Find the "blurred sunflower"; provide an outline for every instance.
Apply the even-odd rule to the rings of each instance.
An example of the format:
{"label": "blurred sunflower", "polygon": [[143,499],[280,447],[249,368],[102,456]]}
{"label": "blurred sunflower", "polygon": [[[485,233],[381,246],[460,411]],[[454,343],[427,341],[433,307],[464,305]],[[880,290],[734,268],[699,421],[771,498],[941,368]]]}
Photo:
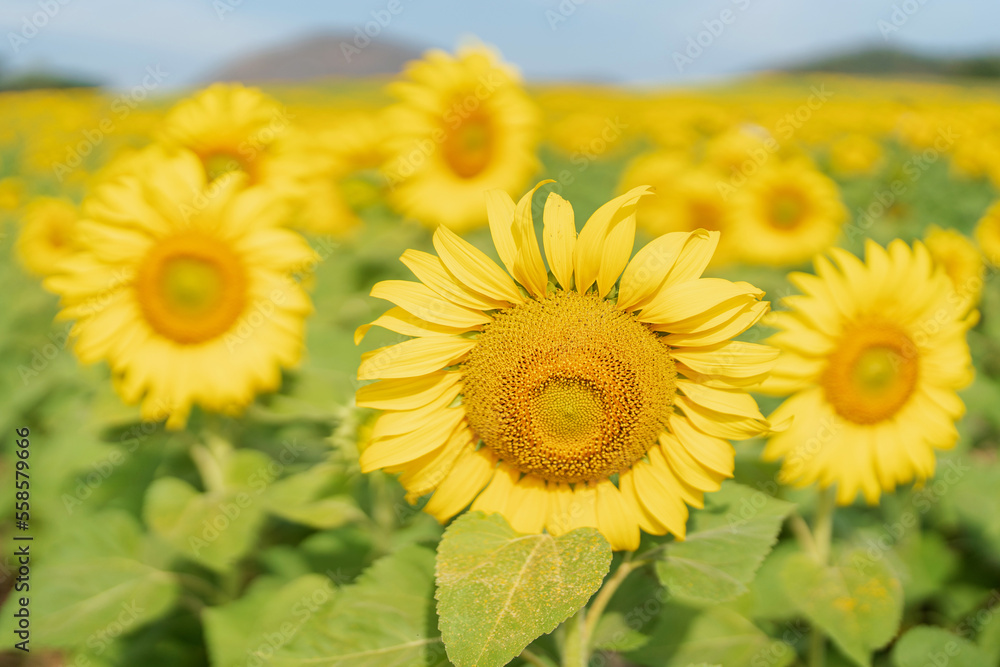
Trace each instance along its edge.
{"label": "blurred sunflower", "polygon": [[295,364],[303,351],[304,318],[311,312],[310,300],[292,275],[314,261],[314,253],[298,234],[280,227],[288,213],[287,203],[265,188],[244,188],[241,176],[208,183],[198,156],[185,150],[167,157],[153,149],[139,176],[122,176],[99,187],[85,202],[82,219],[77,225],[81,251],[64,264],[65,272],[47,279],[45,286],[62,297],[61,319],[74,319],[75,352],[84,364],[106,360],[111,368],[116,389],[126,403],[142,402],[142,419],[159,420],[166,416],[169,429],[183,427],[193,403],[214,411],[235,413],[252,401],[255,393],[278,389],[281,368]]}
{"label": "blurred sunflower", "polygon": [[733,195],[733,215],[732,246],[738,249],[740,258],[748,263],[778,266],[798,265],[832,245],[839,235],[847,213],[840,200],[838,188],[834,182],[813,168],[797,161],[790,161],[763,170]]}
{"label": "blurred sunflower", "polygon": [[240,84],[216,83],[190,98],[181,101],[166,115],[160,130],[162,142],[167,147],[180,147],[191,151],[198,156],[210,181],[230,172],[245,173],[244,183],[249,186],[266,183],[285,195],[295,197],[302,196],[302,180],[311,172],[315,158],[310,152],[305,141],[300,140],[285,108],[258,89],[245,87]]}
{"label": "blurred sunflower", "polygon": [[994,266],[1000,266],[1000,201],[991,206],[977,224],[974,234],[980,249],[988,262]]}
{"label": "blurred sunflower", "polygon": [[77,251],[76,228],[79,213],[71,201],[46,197],[40,197],[31,201],[25,209],[21,230],[16,245],[17,254],[23,265],[32,273],[39,276],[51,275],[60,271],[65,261]]}
{"label": "blurred sunflower", "polygon": [[520,191],[537,168],[535,154],[540,113],[520,85],[515,72],[486,47],[467,47],[459,50],[455,57],[438,50],[429,51],[423,59],[409,64],[405,73],[407,80],[393,83],[389,90],[400,102],[387,111],[389,157],[383,169],[390,184],[389,201],[396,209],[430,227],[443,224],[458,232],[486,223],[481,198],[483,190],[497,188],[509,192]]}
{"label": "blurred sunflower", "polygon": [[842,138],[833,143],[830,148],[830,166],[835,173],[847,176],[856,176],[870,174],[877,170],[883,161],[883,150],[881,144],[869,136],[855,133]]}
{"label": "blurred sunflower", "polygon": [[968,300],[955,304],[951,282],[941,267],[935,266],[926,247],[917,241],[912,249],[899,239],[884,249],[873,241],[867,242],[865,263],[839,247],[829,250],[836,265],[821,255],[815,259],[816,275],[793,273],[789,278],[804,294],[784,299],[790,310],[771,313],[767,322],[780,330],[766,342],[783,350],[771,376],[762,384],[762,392],[791,396],[769,417],[773,422],[795,416],[788,430],[771,436],[763,453],[765,460],[782,460],[781,481],[801,486],[816,483],[825,488],[836,484],[837,503],[849,504],[860,490],[869,503],[876,503],[882,491],[890,492],[899,484],[932,477],[935,467],[934,449],[950,449],[959,438],[954,423],[965,411],[956,391],[970,384],[973,374],[966,333],[979,317]]}
{"label": "blurred sunflower", "polygon": [[971,300],[973,307],[979,303],[983,284],[983,276],[984,262],[981,254],[974,244],[961,233],[953,229],[942,229],[937,226],[931,226],[925,234],[924,242],[934,262],[943,268],[953,285],[955,298]]}
{"label": "blurred sunflower", "polygon": [[383,196],[385,179],[378,171],[385,159],[385,131],[380,114],[358,113],[336,119],[332,127],[319,133],[310,140],[317,159],[317,166],[307,177],[306,192],[296,226],[309,232],[340,235],[361,223],[356,211],[378,202]]}
{"label": "blurred sunflower", "polygon": [[561,534],[581,526],[597,527],[616,549],[636,549],[641,531],[684,537],[688,505],[702,507],[703,492],[716,490],[733,471],[734,451],[727,438],[750,438],[769,429],[745,387],[763,379],[778,353],[770,347],[729,340],[754,324],[769,309],[762,292],[749,284],[699,277],[716,249],[719,233],[702,230],[660,236],[629,261],[634,241],[636,202],[650,190],[641,186],[599,207],[577,236],[571,205],[552,192],[545,203],[543,241],[550,274],[538,246],[531,212],[532,190],[516,204],[500,190],[489,191],[487,207],[493,240],[507,272],[444,226],[433,235],[438,256],[409,250],[401,258],[421,282],[383,281],[371,293],[398,305],[356,333],[357,341],[374,325],[417,338],[364,354],[358,375],[360,380],[380,380],[357,391],[357,405],[383,410],[361,455],[362,471],[397,471],[411,501],[433,492],[424,509],[443,523],[465,508],[502,513],[517,531]]}

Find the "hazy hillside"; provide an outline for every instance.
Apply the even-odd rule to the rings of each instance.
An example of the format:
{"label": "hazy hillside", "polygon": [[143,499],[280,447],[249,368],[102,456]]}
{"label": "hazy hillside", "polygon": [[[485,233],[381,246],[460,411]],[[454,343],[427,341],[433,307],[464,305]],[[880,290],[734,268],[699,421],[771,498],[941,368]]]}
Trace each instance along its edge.
{"label": "hazy hillside", "polygon": [[868,76],[921,77],[970,77],[993,78],[1000,77],[1000,56],[995,55],[966,58],[941,58],[924,56],[894,49],[882,48],[870,48],[847,53],[826,57],[783,69],[796,72],[832,72]]}
{"label": "hazy hillside", "polygon": [[303,81],[326,78],[363,77],[397,74],[406,62],[419,57],[424,49],[377,36],[366,43],[364,39],[348,33],[330,33],[307,38],[288,45],[252,54],[235,61],[206,77],[206,81],[235,81],[250,83]]}

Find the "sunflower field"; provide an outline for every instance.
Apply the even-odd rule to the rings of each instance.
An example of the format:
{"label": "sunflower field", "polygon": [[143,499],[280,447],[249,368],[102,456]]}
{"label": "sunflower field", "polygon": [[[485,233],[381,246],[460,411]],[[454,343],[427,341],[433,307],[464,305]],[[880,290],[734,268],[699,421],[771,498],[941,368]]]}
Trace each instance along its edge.
{"label": "sunflower field", "polygon": [[259,88],[224,83],[170,97],[130,91],[47,90],[0,94],[0,316],[3,518],[0,524],[0,666],[535,667],[997,667],[1000,652],[1000,92],[982,85],[777,74],[697,89],[638,90],[601,86],[527,86],[494,49],[472,44],[454,52],[430,51],[394,79]]}

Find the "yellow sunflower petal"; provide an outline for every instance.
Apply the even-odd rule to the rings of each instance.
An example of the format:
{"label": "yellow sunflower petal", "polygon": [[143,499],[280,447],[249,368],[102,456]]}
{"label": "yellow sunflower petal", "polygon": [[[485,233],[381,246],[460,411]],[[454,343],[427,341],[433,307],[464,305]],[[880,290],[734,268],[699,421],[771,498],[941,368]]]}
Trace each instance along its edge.
{"label": "yellow sunflower petal", "polygon": [[533,475],[526,475],[515,484],[511,490],[505,514],[511,526],[515,531],[526,534],[541,533],[548,515],[548,508],[549,496],[545,488],[546,484],[541,478]]}
{"label": "yellow sunflower petal", "polygon": [[624,270],[621,278],[617,306],[626,311],[642,308],[657,292],[673,266],[678,256],[688,239],[694,233],[672,232],[659,237],[639,250]]}
{"label": "yellow sunflower petal", "polygon": [[502,513],[506,515],[505,511],[510,500],[512,492],[521,474],[516,470],[501,461],[496,470],[490,483],[483,492],[476,498],[471,507],[471,511],[481,511],[487,514]]}
{"label": "yellow sunflower petal", "polygon": [[543,234],[544,250],[552,272],[564,290],[572,289],[573,269],[574,256],[577,236],[572,205],[556,193],[552,191],[547,197],[543,214],[544,229]]}
{"label": "yellow sunflower petal", "polygon": [[[746,282],[733,282],[718,278],[700,278],[673,285],[660,291],[652,298],[639,314],[640,321],[653,323],[670,327],[678,331],[691,331],[698,330],[699,325],[715,326],[733,317],[729,314],[732,309],[742,307],[742,302],[730,303],[734,300],[747,299],[760,299],[764,292]],[[719,316],[718,321],[706,322],[713,315]],[[721,306],[720,312],[713,311]]]}
{"label": "yellow sunflower petal", "polygon": [[639,461],[632,468],[637,497],[647,514],[651,515],[672,534],[683,540],[685,536],[688,511],[680,490],[671,473],[658,469],[651,463]]}
{"label": "yellow sunflower petal", "polygon": [[496,300],[474,292],[458,282],[448,271],[441,259],[431,254],[416,250],[408,249],[403,254],[400,259],[419,280],[441,296],[460,306],[478,310],[491,310],[505,307],[506,302]]}
{"label": "yellow sunflower petal", "polygon": [[541,297],[545,295],[547,290],[547,274],[538,245],[532,213],[532,204],[534,195],[538,188],[553,181],[546,180],[540,182],[530,191],[521,198],[517,205],[512,232],[517,253],[514,264],[514,276],[534,297]]}
{"label": "yellow sunflower petal", "polygon": [[455,335],[474,330],[478,326],[462,327],[451,327],[424,321],[399,307],[394,307],[369,324],[362,325],[357,328],[354,335],[354,341],[356,345],[360,343],[369,330],[375,325],[403,335],[416,337],[442,335]]}
{"label": "yellow sunflower petal", "polygon": [[515,283],[507,273],[501,269],[484,253],[444,226],[438,228],[433,237],[434,246],[446,267],[462,284],[490,298],[511,303],[522,303],[523,298]]}
{"label": "yellow sunflower petal", "polygon": [[633,551],[638,548],[640,536],[637,516],[616,486],[610,480],[606,479],[596,483],[596,515],[599,530],[606,536],[613,550],[626,550]]}
{"label": "yellow sunflower petal", "polygon": [[510,274],[514,276],[514,268],[517,255],[517,251],[512,230],[515,212],[515,204],[507,193],[499,189],[490,189],[485,192],[488,220],[494,245],[502,262]]}
{"label": "yellow sunflower petal", "polygon": [[362,473],[411,461],[443,445],[451,436],[464,417],[464,409],[453,408],[441,410],[416,431],[400,435],[389,436],[372,442],[361,454],[360,462]]}
{"label": "yellow sunflower petal", "polygon": [[449,473],[436,489],[424,509],[442,524],[467,507],[489,482],[493,475],[497,461],[496,457],[487,448],[473,451],[466,451],[461,454]]}
{"label": "yellow sunflower petal", "polygon": [[[650,186],[639,186],[603,205],[590,217],[578,236],[574,259],[576,286],[578,292],[584,293],[598,280],[599,276],[603,276],[603,287],[599,286],[603,296],[612,287],[608,283],[610,275],[614,275],[613,283],[624,269],[631,253],[631,241],[627,233],[630,228],[634,236],[634,220],[636,205],[641,197],[651,193]],[[624,230],[616,233],[616,242],[613,248],[607,246],[608,237],[612,229],[626,222]]]}
{"label": "yellow sunflower petal", "polygon": [[371,290],[371,296],[389,301],[401,307],[413,315],[426,321],[452,327],[473,327],[490,322],[492,318],[483,312],[459,306],[439,296],[424,284],[408,281],[392,280],[378,282]]}
{"label": "yellow sunflower petal", "polygon": [[476,345],[476,341],[467,339],[448,336],[436,336],[405,341],[396,345],[384,347],[362,355],[362,360],[358,372],[358,380],[371,380],[393,378],[409,378],[434,372],[456,363]]}
{"label": "yellow sunflower petal", "polygon": [[415,377],[382,380],[359,388],[356,395],[356,403],[359,407],[383,410],[411,410],[426,405],[445,393],[462,378],[459,372],[438,371]]}

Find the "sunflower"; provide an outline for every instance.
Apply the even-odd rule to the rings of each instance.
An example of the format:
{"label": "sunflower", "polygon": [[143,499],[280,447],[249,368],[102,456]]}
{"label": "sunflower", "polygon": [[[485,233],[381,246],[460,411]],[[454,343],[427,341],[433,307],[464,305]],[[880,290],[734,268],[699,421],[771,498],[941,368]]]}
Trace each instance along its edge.
{"label": "sunflower", "polygon": [[336,119],[331,128],[318,132],[314,139],[314,149],[317,160],[316,167],[307,178],[306,194],[297,224],[298,228],[316,233],[340,235],[362,223],[356,211],[376,203],[383,197],[384,178],[378,171],[385,159],[385,131],[379,115],[357,113]]}
{"label": "sunflower", "polygon": [[991,206],[977,224],[974,234],[981,251],[991,265],[1000,267],[1000,201]]}
{"label": "sunflower", "polygon": [[216,83],[190,98],[181,101],[166,115],[160,131],[161,141],[166,147],[178,147],[192,151],[202,163],[209,181],[231,172],[238,172],[245,175],[244,183],[248,186],[265,183],[287,196],[302,197],[302,183],[315,165],[316,159],[309,150],[308,140],[298,134],[283,106],[256,88],[248,88],[238,84]]}
{"label": "sunflower", "polygon": [[857,176],[870,174],[876,171],[883,161],[883,150],[881,144],[871,137],[861,134],[853,134],[840,139],[830,146],[830,162],[832,170],[836,173],[846,176]]}
{"label": "sunflower", "polygon": [[424,509],[443,523],[465,508],[503,514],[517,531],[560,534],[581,526],[597,527],[616,549],[636,549],[641,531],[684,537],[688,505],[702,507],[704,492],[717,490],[722,480],[733,475],[734,451],[728,439],[753,437],[769,427],[744,387],[762,381],[778,352],[766,346],[729,340],[754,324],[769,309],[762,292],[749,284],[700,277],[718,243],[719,233],[703,230],[665,234],[640,250],[632,261],[636,203],[650,188],[640,186],[600,207],[577,235],[571,204],[552,192],[545,202],[543,241],[547,270],[536,238],[529,191],[517,205],[502,191],[488,191],[486,207],[494,243],[506,270],[442,225],[433,236],[437,256],[408,249],[401,258],[421,282],[383,281],[371,293],[398,305],[356,333],[358,342],[373,324],[415,338],[364,354],[358,378],[377,381],[358,390],[357,405],[383,410],[361,455],[361,469],[397,472],[411,502],[432,493]]}
{"label": "sunflower", "polygon": [[956,391],[970,384],[973,374],[966,333],[979,317],[968,300],[954,300],[952,283],[941,267],[935,265],[926,247],[917,241],[912,248],[896,239],[885,249],[869,239],[864,262],[842,248],[829,250],[834,262],[821,255],[815,259],[816,275],[792,273],[789,280],[805,294],[785,298],[789,310],[771,313],[767,322],[780,330],[767,341],[782,350],[782,356],[761,389],[767,393],[790,396],[769,418],[776,422],[794,416],[789,430],[771,436],[763,452],[766,460],[782,459],[781,480],[800,486],[817,483],[822,487],[835,486],[838,503],[850,504],[860,490],[869,503],[876,503],[882,491],[890,492],[899,484],[930,478],[935,471],[935,449],[950,449],[959,438],[954,423],[965,410]]}
{"label": "sunflower", "polygon": [[537,168],[535,155],[540,113],[519,84],[515,72],[499,61],[498,56],[484,46],[459,49],[454,57],[442,51],[432,50],[421,60],[409,64],[405,73],[407,80],[393,83],[389,90],[400,102],[387,111],[389,157],[383,169],[390,186],[389,201],[397,210],[431,227],[442,224],[461,231],[486,223],[482,205],[482,191],[497,188],[510,192],[520,191]]}
{"label": "sunflower", "polygon": [[984,265],[982,255],[973,243],[961,233],[953,229],[944,229],[932,225],[925,234],[924,242],[934,262],[942,267],[954,286],[955,298],[971,300],[973,306],[979,303],[983,284]]}
{"label": "sunflower", "polygon": [[[733,222],[732,209],[721,192],[720,185],[725,179],[721,172],[709,167],[695,167],[686,162],[682,167],[678,162],[683,158],[659,154],[650,156],[633,166],[622,180],[629,189],[638,182],[652,182],[657,191],[663,192],[669,196],[644,199],[639,205],[639,219],[645,229],[657,235],[675,231],[692,231],[699,229],[721,232],[720,243],[712,259],[712,266],[724,264],[733,256],[734,250],[728,243]],[[641,176],[651,176],[649,180],[638,178]],[[676,174],[669,172],[677,168]]]}
{"label": "sunflower", "polygon": [[35,199],[26,207],[21,231],[16,246],[17,253],[22,264],[32,273],[39,276],[45,276],[58,272],[67,259],[73,255],[77,248],[75,231],[78,217],[77,208],[69,201],[55,198],[41,197]]}
{"label": "sunflower", "polygon": [[733,195],[733,215],[738,222],[733,229],[732,245],[739,249],[740,258],[749,263],[783,266],[800,264],[832,245],[839,235],[846,211],[840,200],[836,184],[807,164],[794,160],[765,169]]}
{"label": "sunflower", "polygon": [[300,235],[280,227],[288,213],[287,203],[268,189],[244,187],[242,176],[208,182],[198,156],[185,150],[167,156],[153,149],[136,175],[119,177],[99,187],[84,203],[82,220],[77,224],[81,251],[65,263],[63,274],[48,278],[45,286],[63,297],[60,319],[74,319],[75,352],[83,363],[109,362],[116,389],[126,403],[142,402],[142,419],[158,420],[166,416],[169,429],[183,426],[193,403],[214,411],[235,413],[252,401],[256,392],[276,390],[281,381],[280,369],[296,363],[303,349],[304,318],[311,312],[311,302],[292,274],[304,271],[316,257]]}

